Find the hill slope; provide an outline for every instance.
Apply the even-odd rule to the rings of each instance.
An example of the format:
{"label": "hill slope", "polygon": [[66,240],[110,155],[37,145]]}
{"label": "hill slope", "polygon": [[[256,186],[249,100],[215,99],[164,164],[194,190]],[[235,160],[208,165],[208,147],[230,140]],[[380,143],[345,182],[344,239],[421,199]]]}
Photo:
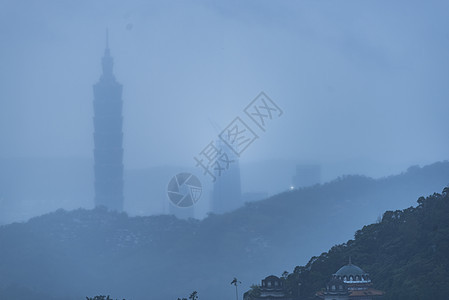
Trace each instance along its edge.
{"label": "hill slope", "polygon": [[244,289],[257,282],[270,270],[280,273],[290,266],[303,263],[315,253],[319,253],[341,241],[351,238],[356,229],[375,220],[385,210],[409,207],[418,196],[439,190],[449,182],[449,163],[445,162],[422,168],[413,168],[403,174],[378,180],[357,176],[348,176],[323,185],[284,193],[262,201],[250,203],[238,210],[224,215],[211,215],[203,221],[177,219],[171,216],[132,217],[99,209],[89,210],[59,211],[32,219],[26,223],[14,224],[0,227],[0,290],[20,287],[37,292],[35,296],[15,299],[49,299],[38,294],[50,294],[56,297],[79,299],[89,296],[108,293],[118,298],[135,299],[176,299],[195,290],[199,291],[200,298],[222,300],[234,297],[234,291],[228,282],[236,275],[244,284]]}
{"label": "hill slope", "polygon": [[365,271],[369,273],[376,287],[386,292],[385,299],[423,299],[442,300],[448,298],[449,290],[449,188],[445,188],[442,194],[435,194],[426,198],[418,198],[418,206],[396,211],[388,211],[384,214],[381,222],[366,226],[356,232],[354,240],[332,247],[331,250],[311,259],[305,266],[299,266],[295,268],[293,273],[288,276],[287,283],[292,294],[297,294],[298,283],[301,283],[301,299],[315,299],[314,294],[323,288],[333,274],[350,258]]}

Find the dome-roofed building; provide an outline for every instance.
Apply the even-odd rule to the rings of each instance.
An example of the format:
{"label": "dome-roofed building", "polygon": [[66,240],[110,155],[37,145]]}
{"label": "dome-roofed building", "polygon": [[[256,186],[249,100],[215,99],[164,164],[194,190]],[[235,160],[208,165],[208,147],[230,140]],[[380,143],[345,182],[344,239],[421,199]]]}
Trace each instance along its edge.
{"label": "dome-roofed building", "polygon": [[333,278],[336,278],[341,280],[345,282],[346,283],[362,283],[366,284],[371,282],[370,278],[368,273],[364,272],[361,268],[357,266],[352,264],[351,259],[350,257],[348,265],[346,265],[342,267],[334,274],[333,273]]}
{"label": "dome-roofed building", "polygon": [[384,293],[381,291],[377,290],[372,287],[372,283],[368,273],[364,272],[360,267],[353,265],[350,258],[348,264],[340,268],[337,272],[332,275],[332,278],[327,285],[325,291],[318,292],[316,295],[320,298],[326,300],[366,300],[381,299]]}
{"label": "dome-roofed building", "polygon": [[285,289],[284,284],[285,280],[273,275],[271,275],[262,280],[261,285],[257,289],[257,295],[252,295],[247,292],[244,296],[244,300],[293,300],[293,298],[289,295]]}

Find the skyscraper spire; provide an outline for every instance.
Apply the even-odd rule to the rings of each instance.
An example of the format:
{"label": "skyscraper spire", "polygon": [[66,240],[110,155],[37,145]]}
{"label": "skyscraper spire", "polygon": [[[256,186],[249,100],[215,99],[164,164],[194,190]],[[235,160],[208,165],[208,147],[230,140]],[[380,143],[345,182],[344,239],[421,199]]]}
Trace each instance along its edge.
{"label": "skyscraper spire", "polygon": [[109,32],[107,28],[106,30],[106,45],[104,55],[102,59],[102,63],[103,75],[105,77],[112,77],[113,79],[113,59],[110,54],[109,43]]}
{"label": "skyscraper spire", "polygon": [[106,49],[109,49],[109,36],[108,27],[106,30]]}

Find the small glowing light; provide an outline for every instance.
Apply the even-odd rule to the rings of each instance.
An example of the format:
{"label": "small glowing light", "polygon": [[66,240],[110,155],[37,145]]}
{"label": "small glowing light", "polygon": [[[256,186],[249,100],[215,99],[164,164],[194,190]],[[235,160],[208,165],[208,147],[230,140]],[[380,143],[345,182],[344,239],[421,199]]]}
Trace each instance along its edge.
{"label": "small glowing light", "polygon": [[290,190],[293,190],[294,188],[294,186],[290,186]]}

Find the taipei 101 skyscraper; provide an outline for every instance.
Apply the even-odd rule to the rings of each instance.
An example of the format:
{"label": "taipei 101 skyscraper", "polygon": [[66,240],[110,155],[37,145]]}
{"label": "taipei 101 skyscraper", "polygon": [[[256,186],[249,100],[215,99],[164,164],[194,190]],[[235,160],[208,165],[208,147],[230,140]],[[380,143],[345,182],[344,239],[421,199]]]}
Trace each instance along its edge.
{"label": "taipei 101 skyscraper", "polygon": [[93,86],[94,98],[93,104],[94,108],[94,161],[95,183],[95,206],[104,206],[112,210],[119,211],[123,210],[124,195],[123,194],[123,149],[122,142],[123,138],[122,125],[122,85],[116,81],[113,71],[113,60],[110,54],[107,34],[106,41],[106,47],[102,61],[102,74],[98,82]]}

